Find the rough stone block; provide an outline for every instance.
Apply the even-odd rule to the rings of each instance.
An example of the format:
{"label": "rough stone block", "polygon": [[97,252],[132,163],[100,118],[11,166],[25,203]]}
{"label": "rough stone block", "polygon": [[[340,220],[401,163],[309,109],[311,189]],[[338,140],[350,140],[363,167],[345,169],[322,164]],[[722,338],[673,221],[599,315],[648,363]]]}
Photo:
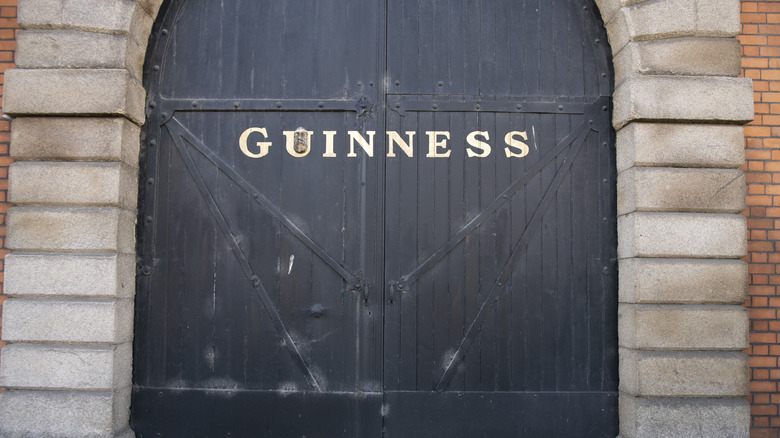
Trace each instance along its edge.
{"label": "rough stone block", "polygon": [[134,249],[135,212],[112,207],[13,207],[8,213],[8,235],[6,239],[7,248],[32,251],[58,251],[63,250],[101,252],[115,252],[132,253]]}
{"label": "rough stone block", "polygon": [[710,169],[690,169],[647,167],[634,167],[618,174],[618,216],[636,211],[660,211],[727,213],[738,213],[745,209],[745,178],[742,170]]}
{"label": "rough stone block", "polygon": [[136,170],[120,163],[50,162],[16,162],[11,165],[9,172],[9,184],[8,193],[10,201],[17,205],[74,205],[97,206],[116,206],[133,210],[136,205]]}
{"label": "rough stone block", "polygon": [[651,75],[673,75],[738,76],[741,72],[741,55],[739,41],[733,38],[709,38],[687,37],[630,43],[614,58],[615,74],[615,83],[619,84],[632,75],[640,74]]}
{"label": "rough stone block", "polygon": [[738,0],[657,0],[636,2],[620,9],[607,24],[607,28],[614,53],[618,53],[628,42],[690,36],[713,37],[734,37],[740,33],[740,9]]}
{"label": "rough stone block", "polygon": [[5,256],[5,271],[4,292],[11,297],[30,296],[61,296],[100,298],[130,298],[134,295],[135,259],[131,254],[31,254],[15,252]]}
{"label": "rough stone block", "polygon": [[658,349],[665,350],[727,350],[740,351],[748,347],[748,318],[747,309],[741,306],[712,305],[706,306],[672,305],[649,305],[619,304],[618,318],[619,342],[621,347],[650,350]]}
{"label": "rough stone block", "polygon": [[674,76],[648,75],[633,77],[623,82],[614,93],[613,124],[617,130],[632,121],[690,121],[723,122],[739,124],[753,120],[753,100],[752,81],[748,78]]}
{"label": "rough stone block", "polygon": [[49,437],[113,437],[122,433],[127,427],[129,415],[130,387],[114,392],[53,391],[8,390],[0,394],[0,436],[11,438]]}
{"label": "rough stone block", "polygon": [[130,36],[143,46],[145,46],[153,20],[147,11],[133,0],[25,0],[19,5],[18,14],[18,21],[21,27],[27,29],[62,29],[79,30]]}
{"label": "rough stone block", "polygon": [[126,387],[131,384],[131,362],[132,347],[130,342],[114,346],[63,346],[20,344],[10,344],[3,348],[0,364],[0,386],[16,389],[39,389],[44,388],[66,390],[111,390]]}
{"label": "rough stone block", "polygon": [[140,129],[137,125],[122,117],[93,118],[88,117],[21,117],[14,119],[10,150],[12,157],[18,160],[68,160],[91,161],[122,161],[134,168],[138,165]]}
{"label": "rough stone block", "polygon": [[619,172],[634,166],[691,167],[726,168],[738,168],[744,164],[744,130],[742,126],[728,125],[711,125],[671,123],[632,123],[617,132],[617,167]]}
{"label": "rough stone block", "polygon": [[141,78],[144,54],[142,48],[126,36],[78,31],[56,30],[28,30],[19,32],[17,39],[17,48],[15,60],[16,66],[23,69],[38,68],[51,68],[66,69],[79,68],[108,69],[128,69],[137,81]]}
{"label": "rough stone block", "polygon": [[3,100],[3,109],[7,114],[16,116],[49,114],[54,115],[114,115],[127,117],[138,125],[142,125],[145,119],[144,110],[145,93],[140,83],[132,77],[127,70],[119,69],[36,69],[26,70],[16,69],[5,72],[5,84]]}
{"label": "rough stone block", "polygon": [[620,391],[634,396],[667,397],[730,397],[744,396],[749,393],[748,375],[749,369],[747,356],[740,352],[676,352],[638,351],[627,349],[620,349]]}
{"label": "rough stone block", "polygon": [[747,298],[748,264],[738,260],[711,260],[633,258],[620,260],[619,265],[620,302],[627,303],[732,304],[742,304]]}
{"label": "rough stone block", "polygon": [[656,213],[638,212],[618,217],[618,233],[619,237],[618,252],[619,258],[642,257],[687,258],[741,258],[747,254],[747,232],[746,217],[735,214]]}
{"label": "rough stone block", "polygon": [[626,394],[620,394],[619,405],[620,428],[621,438],[656,438],[660,437],[679,438],[703,438],[707,437],[730,438],[745,438],[749,437],[750,415],[750,406],[746,400],[738,398],[703,398],[699,399],[665,398],[636,398]]}
{"label": "rough stone block", "polygon": [[87,343],[119,343],[132,341],[133,331],[133,300],[74,300],[10,298],[3,305],[5,316],[3,320],[3,339],[12,342],[64,342]]}

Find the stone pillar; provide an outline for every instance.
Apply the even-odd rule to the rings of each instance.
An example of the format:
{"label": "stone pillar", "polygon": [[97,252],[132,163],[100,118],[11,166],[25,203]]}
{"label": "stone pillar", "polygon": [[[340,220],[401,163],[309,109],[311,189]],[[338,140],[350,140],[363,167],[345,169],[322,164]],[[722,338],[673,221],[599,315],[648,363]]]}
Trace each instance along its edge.
{"label": "stone pillar", "polygon": [[744,161],[742,124],[753,119],[751,80],[737,78],[741,69],[739,42],[734,38],[739,32],[739,0],[686,0],[602,1],[602,12],[615,11],[605,18],[614,55],[615,84],[613,123],[617,132],[619,267],[620,426],[622,438],[659,437],[747,437],[749,432],[748,361],[742,350],[748,346],[748,314],[742,304],[746,298],[747,264],[739,260],[747,251],[745,218],[739,214],[745,207],[745,179],[739,168]]}
{"label": "stone pillar", "polygon": [[15,205],[9,212],[7,245],[13,251],[6,259],[6,291],[9,298],[4,305],[3,338],[7,343],[0,362],[0,385],[8,389],[0,394],[0,436],[130,437],[129,414],[131,383],[137,182],[140,127],[144,121],[144,92],[140,81],[145,47],[155,11],[150,5],[128,0],[21,0],[17,16],[23,30],[18,35],[17,70],[8,71],[5,77],[4,111],[14,117],[11,154],[17,161],[10,169],[9,198]]}

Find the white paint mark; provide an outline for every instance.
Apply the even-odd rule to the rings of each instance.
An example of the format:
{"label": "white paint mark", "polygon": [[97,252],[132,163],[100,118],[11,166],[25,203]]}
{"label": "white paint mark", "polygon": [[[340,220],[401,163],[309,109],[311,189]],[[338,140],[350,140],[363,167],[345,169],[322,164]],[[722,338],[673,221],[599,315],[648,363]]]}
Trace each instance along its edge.
{"label": "white paint mark", "polygon": [[537,141],[535,133],[535,129],[533,125],[531,127],[532,131],[533,143],[535,150],[538,150]]}
{"label": "white paint mark", "polygon": [[294,255],[290,255],[289,262],[288,270],[288,274],[289,276],[291,272],[293,267],[294,259]]}

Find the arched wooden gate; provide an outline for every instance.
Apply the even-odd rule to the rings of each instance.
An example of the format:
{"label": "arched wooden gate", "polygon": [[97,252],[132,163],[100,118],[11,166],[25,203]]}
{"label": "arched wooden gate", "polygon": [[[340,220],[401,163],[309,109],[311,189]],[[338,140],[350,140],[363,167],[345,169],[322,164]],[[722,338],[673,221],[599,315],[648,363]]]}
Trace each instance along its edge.
{"label": "arched wooden gate", "polygon": [[182,0],[166,3],[154,30],[146,70],[148,106],[143,153],[132,426],[139,436],[427,437],[566,436],[613,437],[617,435],[617,307],[614,142],[610,122],[611,71],[604,29],[590,0],[334,0],[330,1]]}

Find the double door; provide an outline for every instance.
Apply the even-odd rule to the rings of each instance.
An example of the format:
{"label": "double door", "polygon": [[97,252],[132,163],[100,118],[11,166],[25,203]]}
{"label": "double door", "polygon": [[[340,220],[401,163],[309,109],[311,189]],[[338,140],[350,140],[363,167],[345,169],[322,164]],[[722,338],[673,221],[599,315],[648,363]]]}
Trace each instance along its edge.
{"label": "double door", "polygon": [[139,218],[133,426],[138,436],[401,436],[617,436],[617,393],[615,180],[608,49],[593,3],[578,1],[443,0],[429,1],[229,1],[185,0],[166,4],[154,29],[145,75],[148,94]]}

